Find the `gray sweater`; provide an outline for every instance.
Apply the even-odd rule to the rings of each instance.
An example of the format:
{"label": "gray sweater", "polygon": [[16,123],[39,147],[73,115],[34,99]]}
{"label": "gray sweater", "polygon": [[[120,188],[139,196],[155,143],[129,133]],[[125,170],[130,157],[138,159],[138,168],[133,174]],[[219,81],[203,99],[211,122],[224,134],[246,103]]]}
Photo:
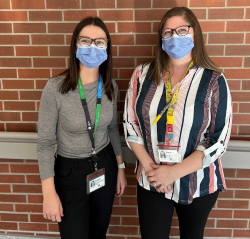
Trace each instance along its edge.
{"label": "gray sweater", "polygon": [[[49,79],[43,91],[40,104],[38,124],[38,137],[37,154],[41,180],[44,180],[54,176],[54,159],[55,137],[56,135],[57,145],[57,153],[64,157],[73,158],[84,158],[92,156],[91,143],[87,130],[85,115],[81,102],[78,86],[74,91],[70,91],[66,94],[61,94],[58,90],[63,79],[62,77],[55,77],[50,79]],[[111,103],[108,99],[103,90],[102,97],[101,111],[99,123],[95,135],[95,144],[97,153],[105,147],[111,142],[116,156],[122,154],[121,146],[117,122],[117,101],[118,87],[113,79],[113,83],[115,91],[115,98]],[[94,127],[96,110],[97,89],[98,81],[83,86],[91,119],[92,126]]]}

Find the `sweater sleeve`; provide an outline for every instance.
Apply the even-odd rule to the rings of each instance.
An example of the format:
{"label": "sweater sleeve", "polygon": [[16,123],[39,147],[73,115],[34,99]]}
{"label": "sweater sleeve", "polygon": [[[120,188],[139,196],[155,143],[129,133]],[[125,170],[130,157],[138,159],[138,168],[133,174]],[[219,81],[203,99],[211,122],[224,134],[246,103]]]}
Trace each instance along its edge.
{"label": "sweater sleeve", "polygon": [[125,101],[124,111],[123,118],[123,124],[125,139],[129,148],[131,149],[128,143],[129,142],[133,142],[135,143],[144,145],[144,143],[142,135],[137,117],[135,110],[135,104],[137,96],[137,92],[139,87],[139,77],[140,71],[142,67],[138,66],[135,70],[131,78],[126,96]]}
{"label": "sweater sleeve", "polygon": [[51,82],[56,80],[51,78],[47,83],[43,91],[42,96],[40,102],[39,114],[38,123],[38,137],[37,152],[39,168],[41,180],[45,180],[46,179],[54,176],[54,162],[55,142],[55,138],[58,118],[58,114],[57,103],[55,95],[55,90],[53,86],[53,82]]}
{"label": "sweater sleeve", "polygon": [[114,80],[112,82],[114,87],[114,91],[115,95],[113,105],[113,117],[111,122],[108,126],[108,134],[112,145],[114,150],[115,155],[117,156],[122,154],[122,150],[121,145],[119,132],[117,118],[117,103],[118,87]]}
{"label": "sweater sleeve", "polygon": [[207,167],[225,153],[230,138],[232,122],[232,102],[230,92],[226,80],[222,74],[213,84],[211,100],[211,121],[208,130],[208,132],[204,140],[200,142],[196,149],[200,151],[203,151],[204,155],[203,162],[203,168]]}

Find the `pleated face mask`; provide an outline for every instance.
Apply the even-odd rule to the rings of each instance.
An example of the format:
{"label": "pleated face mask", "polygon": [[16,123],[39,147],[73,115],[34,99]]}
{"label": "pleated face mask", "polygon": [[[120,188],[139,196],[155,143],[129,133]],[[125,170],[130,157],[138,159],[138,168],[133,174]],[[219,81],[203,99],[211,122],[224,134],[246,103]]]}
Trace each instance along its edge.
{"label": "pleated face mask", "polygon": [[176,34],[173,34],[171,37],[167,38],[162,38],[162,49],[172,58],[177,60],[181,60],[182,59],[189,54],[194,46],[193,39],[192,41],[193,34],[188,34],[184,36],[180,36]]}
{"label": "pleated face mask", "polygon": [[98,47],[94,44],[89,45],[91,46],[85,46],[80,44],[76,45],[78,46],[76,54],[76,58],[78,58],[81,63],[85,66],[89,68],[94,68],[101,65],[106,59],[107,61],[107,50],[106,52],[107,47],[103,46],[104,47]]}

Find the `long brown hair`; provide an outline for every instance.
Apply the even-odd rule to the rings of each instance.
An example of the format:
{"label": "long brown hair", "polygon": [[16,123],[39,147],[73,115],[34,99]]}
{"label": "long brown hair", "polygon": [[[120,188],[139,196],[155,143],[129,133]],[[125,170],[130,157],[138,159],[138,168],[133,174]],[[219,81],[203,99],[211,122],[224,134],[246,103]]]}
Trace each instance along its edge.
{"label": "long brown hair", "polygon": [[193,12],[189,9],[185,7],[174,7],[167,12],[163,17],[159,26],[158,32],[156,52],[156,57],[155,62],[152,73],[152,77],[153,81],[156,85],[160,85],[163,70],[165,69],[167,65],[169,60],[169,56],[166,52],[162,50],[162,38],[160,32],[163,28],[165,24],[168,19],[174,16],[181,16],[193,27],[194,31],[194,47],[192,50],[192,58],[197,66],[217,71],[222,72],[212,61],[209,57],[206,51],[205,47],[201,28],[197,19]]}
{"label": "long brown hair", "polygon": [[107,60],[102,63],[99,68],[100,73],[103,79],[104,86],[106,95],[110,101],[114,96],[114,88],[112,82],[112,50],[111,39],[107,27],[101,19],[97,17],[88,17],[79,22],[74,31],[73,34],[70,47],[70,65],[68,69],[59,74],[59,76],[66,76],[62,83],[59,90],[62,94],[66,94],[69,90],[75,90],[77,86],[80,67],[79,65],[80,63],[76,56],[76,41],[78,36],[81,31],[85,26],[92,25],[100,27],[106,34],[108,40],[107,51],[107,56],[108,54]]}

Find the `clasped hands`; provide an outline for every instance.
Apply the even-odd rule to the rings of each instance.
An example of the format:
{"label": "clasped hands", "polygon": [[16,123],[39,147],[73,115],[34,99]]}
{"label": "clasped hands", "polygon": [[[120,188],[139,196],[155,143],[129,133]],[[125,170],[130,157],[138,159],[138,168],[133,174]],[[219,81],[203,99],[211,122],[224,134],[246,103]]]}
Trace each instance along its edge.
{"label": "clasped hands", "polygon": [[153,163],[152,163],[149,165],[153,168],[152,169],[151,171],[147,171],[146,174],[147,178],[150,183],[151,186],[156,188],[155,189],[159,192],[164,193],[167,193],[171,191],[171,184],[176,180],[175,175],[172,167],[175,165],[157,165]]}

